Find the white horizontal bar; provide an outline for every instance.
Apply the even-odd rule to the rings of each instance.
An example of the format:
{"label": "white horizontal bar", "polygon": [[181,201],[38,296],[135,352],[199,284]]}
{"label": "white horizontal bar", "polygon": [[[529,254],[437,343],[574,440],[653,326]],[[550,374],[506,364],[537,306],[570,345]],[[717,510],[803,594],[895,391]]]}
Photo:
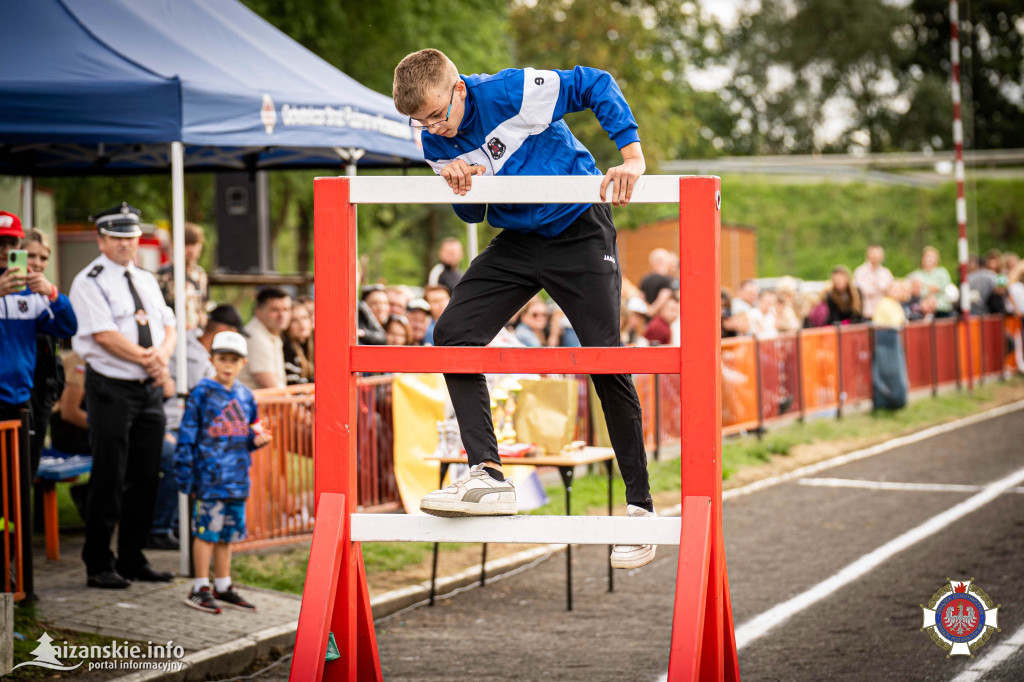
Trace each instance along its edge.
{"label": "white horizontal bar", "polygon": [[526,515],[482,517],[443,518],[424,515],[390,514],[353,514],[351,518],[352,540],[362,542],[374,541],[385,542],[465,542],[550,544],[555,543],[584,544],[646,544],[679,545],[682,521],[679,517],[633,518],[622,516],[534,516]]}
{"label": "white horizontal bar", "polygon": [[[603,176],[529,176],[473,177],[471,190],[464,196],[455,194],[442,177],[427,177],[360,176],[350,178],[351,186],[350,199],[353,204],[469,204],[492,203],[514,204],[537,203],[600,203],[600,187]],[[651,175],[641,177],[636,183],[630,201],[637,204],[678,203],[680,175]]]}

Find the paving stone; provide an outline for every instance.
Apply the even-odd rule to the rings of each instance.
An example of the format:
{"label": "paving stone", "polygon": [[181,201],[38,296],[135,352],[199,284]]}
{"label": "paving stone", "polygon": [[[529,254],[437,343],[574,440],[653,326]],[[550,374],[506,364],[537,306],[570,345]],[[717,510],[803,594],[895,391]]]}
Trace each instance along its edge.
{"label": "paving stone", "polygon": [[[47,561],[43,546],[36,551],[35,573],[36,591],[40,599],[36,608],[39,619],[60,629],[92,632],[113,638],[147,642],[173,642],[191,651],[222,645],[261,630],[294,622],[298,619],[300,600],[298,596],[255,588],[246,592],[259,609],[253,614],[228,608],[218,615],[202,613],[186,606],[184,600],[191,586],[189,578],[178,578],[172,583],[134,583],[126,590],[103,590],[86,587],[86,572],[80,559],[81,539],[63,537],[61,546],[62,558],[59,562]],[[176,572],[178,568],[178,552],[147,551],[147,556],[156,569]]]}

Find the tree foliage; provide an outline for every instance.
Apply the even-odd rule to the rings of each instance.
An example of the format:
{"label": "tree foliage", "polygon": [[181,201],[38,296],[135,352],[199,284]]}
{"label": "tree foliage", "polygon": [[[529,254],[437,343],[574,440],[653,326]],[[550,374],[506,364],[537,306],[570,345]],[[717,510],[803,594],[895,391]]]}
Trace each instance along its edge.
{"label": "tree foliage", "polygon": [[[700,133],[718,100],[716,94],[696,92],[686,81],[689,68],[704,66],[720,42],[717,25],[702,15],[696,3],[661,0],[560,0],[552,2],[517,3],[511,13],[517,66],[568,69],[580,64],[607,70],[615,77],[635,115],[649,167],[666,158],[705,156],[713,153],[712,144]],[[567,116],[574,133],[595,156],[602,168],[621,162],[621,158],[590,111]]]}
{"label": "tree foliage", "polygon": [[[728,151],[742,154],[862,150],[871,151],[936,149],[951,147],[950,32],[947,0],[913,0],[909,7],[881,0],[850,3],[843,0],[766,0],[741,14],[736,29],[728,33],[722,59],[736,69],[734,77],[723,94],[728,109],[738,115],[733,126],[722,133]],[[1007,0],[976,0],[961,5],[964,97],[969,148],[1021,147],[1024,118],[1024,44],[1024,5]]]}

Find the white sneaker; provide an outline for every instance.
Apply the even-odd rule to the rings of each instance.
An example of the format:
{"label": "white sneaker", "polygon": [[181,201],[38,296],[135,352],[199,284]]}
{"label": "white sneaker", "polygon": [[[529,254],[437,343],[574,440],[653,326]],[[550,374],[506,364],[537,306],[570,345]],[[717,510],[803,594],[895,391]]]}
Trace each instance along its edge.
{"label": "white sneaker", "polygon": [[[656,545],[613,545],[610,561],[612,568],[625,569],[632,569],[646,565],[654,559],[656,550]],[[655,517],[656,513],[647,511],[639,506],[627,505],[627,517]]]}
{"label": "white sneaker", "polygon": [[484,464],[471,467],[469,475],[440,490],[428,494],[423,497],[420,504],[420,510],[430,515],[446,517],[513,515],[518,513],[514,486],[508,481],[499,481],[491,477],[484,469]]}

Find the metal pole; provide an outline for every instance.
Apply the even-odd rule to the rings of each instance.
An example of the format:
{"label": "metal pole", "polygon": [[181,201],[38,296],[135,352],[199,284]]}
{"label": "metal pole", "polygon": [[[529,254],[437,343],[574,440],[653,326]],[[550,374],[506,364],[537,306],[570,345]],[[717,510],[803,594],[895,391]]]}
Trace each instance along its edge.
{"label": "metal pole", "polygon": [[951,86],[953,109],[953,137],[955,160],[954,165],[956,184],[956,216],[958,228],[958,252],[960,283],[960,308],[966,331],[967,381],[969,390],[973,390],[973,381],[971,337],[969,322],[970,314],[970,289],[968,281],[968,244],[966,234],[966,226],[967,212],[964,192],[963,133],[961,109],[960,56],[959,27],[958,0],[950,0],[951,56]]}
{"label": "metal pole", "polygon": [[844,388],[843,360],[842,353],[841,323],[835,323],[837,347],[837,364],[838,384],[837,407],[837,419],[841,419],[845,393]]}
{"label": "metal pole", "polygon": [[[187,380],[187,366],[185,333],[186,319],[184,217],[184,162],[183,143],[171,142],[170,151],[172,194],[172,233],[176,331],[178,340],[175,351],[176,357],[176,374],[173,378],[176,384],[177,400],[183,400],[188,391]],[[189,575],[190,570],[189,541],[189,520],[188,497],[180,492],[178,498],[179,520],[179,570],[182,575]]]}
{"label": "metal pole", "polygon": [[478,252],[478,248],[477,223],[469,223],[467,226],[467,246],[468,262],[472,262],[475,258]]}
{"label": "metal pole", "polygon": [[22,204],[20,217],[22,221],[23,226],[27,228],[35,226],[34,211],[34,178],[31,176],[24,176],[22,180]]}
{"label": "metal pole", "polygon": [[257,253],[259,272],[264,273],[270,272],[273,268],[273,260],[271,252],[271,238],[269,208],[269,179],[266,171],[257,171],[255,175],[257,226]]}

